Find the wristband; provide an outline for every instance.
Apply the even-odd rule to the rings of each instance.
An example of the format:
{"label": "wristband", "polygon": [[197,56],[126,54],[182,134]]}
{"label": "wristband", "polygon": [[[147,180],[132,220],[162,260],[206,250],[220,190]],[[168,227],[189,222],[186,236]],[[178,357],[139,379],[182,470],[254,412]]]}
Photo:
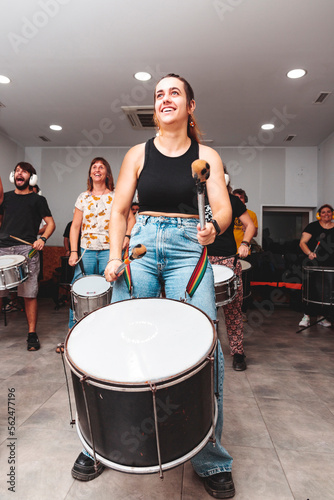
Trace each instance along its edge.
{"label": "wristband", "polygon": [[249,242],[248,242],[244,240],[241,242],[241,245],[244,245],[248,247],[250,246]]}
{"label": "wristband", "polygon": [[47,240],[45,237],[44,237],[42,236],[38,239],[41,239],[45,244]]}
{"label": "wristband", "polygon": [[127,234],[124,236],[130,239],[131,237],[131,236]]}
{"label": "wristband", "polygon": [[123,260],[119,258],[110,258],[112,259],[108,260],[107,264],[111,262],[111,261],[115,261],[116,260],[121,262],[122,264],[123,262]]}
{"label": "wristband", "polygon": [[219,235],[221,231],[220,228],[220,226],[219,225],[215,219],[211,219],[210,221],[213,225],[216,231],[216,235]]}
{"label": "wristband", "polygon": [[78,253],[78,251],[77,250],[74,250],[70,251],[70,253]]}

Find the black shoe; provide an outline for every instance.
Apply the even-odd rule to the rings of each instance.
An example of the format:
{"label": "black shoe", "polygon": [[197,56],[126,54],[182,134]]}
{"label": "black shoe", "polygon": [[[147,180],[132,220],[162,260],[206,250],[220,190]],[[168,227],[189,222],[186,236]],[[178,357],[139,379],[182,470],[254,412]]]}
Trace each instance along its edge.
{"label": "black shoe", "polygon": [[94,460],[87,456],[82,452],[81,452],[77,458],[72,469],[71,474],[72,472],[72,477],[78,480],[83,481],[89,481],[94,479],[100,475],[103,471],[105,467],[99,462],[96,463],[96,469],[94,465],[95,464]]}
{"label": "black shoe", "polygon": [[27,344],[27,350],[30,351],[36,351],[40,349],[40,343],[37,334],[34,332],[30,332],[32,333],[28,333]]}
{"label": "black shoe", "polygon": [[242,371],[246,370],[247,366],[245,360],[245,355],[243,354],[235,353],[233,356],[233,369],[237,371]]}
{"label": "black shoe", "polygon": [[207,492],[212,496],[219,499],[230,498],[234,497],[235,493],[235,489],[233,481],[231,472],[223,472],[211,476],[205,477],[204,481],[204,485]]}

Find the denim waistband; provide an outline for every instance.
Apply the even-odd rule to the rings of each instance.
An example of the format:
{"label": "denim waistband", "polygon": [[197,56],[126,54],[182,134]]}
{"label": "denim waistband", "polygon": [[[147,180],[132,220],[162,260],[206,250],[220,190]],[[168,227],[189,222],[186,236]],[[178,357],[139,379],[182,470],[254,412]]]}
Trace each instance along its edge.
{"label": "denim waistband", "polygon": [[196,227],[199,222],[199,219],[195,218],[170,217],[164,216],[156,216],[142,215],[138,215],[137,219],[137,223],[144,225],[149,224],[161,224],[180,227],[183,226],[192,226]]}

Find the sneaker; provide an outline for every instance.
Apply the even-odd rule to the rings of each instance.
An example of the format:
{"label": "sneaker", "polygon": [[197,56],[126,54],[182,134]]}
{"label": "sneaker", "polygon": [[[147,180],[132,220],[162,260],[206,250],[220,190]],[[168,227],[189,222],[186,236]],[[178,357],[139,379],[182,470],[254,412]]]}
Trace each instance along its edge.
{"label": "sneaker", "polygon": [[246,370],[247,367],[244,354],[235,353],[233,356],[233,369],[236,371],[242,371]]}
{"label": "sneaker", "polygon": [[27,343],[27,350],[30,351],[35,351],[39,350],[40,346],[40,343],[37,334],[34,332],[32,332],[28,334]]}
{"label": "sneaker", "polygon": [[309,316],[305,314],[304,315],[302,319],[299,323],[299,326],[302,327],[306,327],[310,326],[310,316]]}
{"label": "sneaker", "polygon": [[[331,322],[329,322],[325,317],[322,321],[318,322],[319,325],[325,327],[331,327]],[[322,317],[320,316],[318,316],[317,319],[318,320]]]}
{"label": "sneaker", "polygon": [[216,474],[204,478],[204,485],[206,490],[212,497],[221,499],[230,498],[234,497],[235,493],[235,489],[233,481],[231,472],[224,472]]}
{"label": "sneaker", "polygon": [[94,479],[100,475],[103,471],[105,467],[99,462],[96,463],[96,467],[94,460],[86,455],[85,453],[81,452],[77,458],[71,471],[72,477],[78,480],[83,481],[89,481]]}

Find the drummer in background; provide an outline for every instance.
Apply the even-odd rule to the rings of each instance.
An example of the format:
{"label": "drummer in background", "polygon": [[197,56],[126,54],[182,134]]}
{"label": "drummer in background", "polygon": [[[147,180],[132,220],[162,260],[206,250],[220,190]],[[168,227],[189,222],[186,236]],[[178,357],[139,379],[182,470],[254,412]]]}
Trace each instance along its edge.
{"label": "drummer in background", "polygon": [[[236,295],[233,301],[223,306],[226,328],[231,354],[233,357],[233,368],[237,371],[243,371],[247,368],[244,351],[243,342],[243,325],[242,310],[243,296],[242,269],[240,261],[235,258],[236,252],[240,258],[247,258],[249,251],[249,243],[255,234],[256,229],[246,207],[240,198],[231,194],[232,190],[229,177],[224,164],[225,178],[232,208],[232,222],[224,233],[216,237],[215,242],[208,246],[208,253],[211,263],[225,266],[233,270],[239,280]],[[244,229],[243,235],[243,239],[237,247],[233,232],[234,226],[234,222],[237,217]],[[206,216],[208,221],[212,216],[210,206],[206,206]]]}
{"label": "drummer in background", "polygon": [[[242,241],[246,239],[244,234],[245,230],[242,223],[239,218],[235,218],[234,223],[234,236],[236,243],[238,249]],[[240,189],[234,189],[232,194],[240,198],[240,199],[245,206],[248,202],[248,198],[246,193],[243,189],[239,188]],[[256,237],[258,233],[258,222],[256,214],[251,210],[247,209],[248,212],[255,227],[255,233],[253,237]],[[244,300],[242,305],[243,321],[247,321],[247,316],[246,314],[248,306],[248,299]],[[251,254],[250,245],[249,246],[248,256]],[[248,241],[251,243],[251,240]],[[248,258],[245,259],[248,260]]]}
{"label": "drummer in background", "polygon": [[[109,164],[107,160],[101,157],[96,157],[91,162],[88,174],[87,185],[87,190],[79,195],[76,201],[73,219],[70,231],[70,254],[68,262],[70,266],[76,266],[72,283],[76,280],[84,275],[103,275],[108,261],[109,253],[109,224],[111,207],[113,203],[114,195],[114,182],[112,172]],[[135,222],[135,219],[130,209],[127,218],[128,223],[125,237],[122,243],[122,249],[128,248],[131,230]],[[73,311],[70,307],[69,330],[76,324],[73,315]],[[79,258],[79,251],[78,244],[80,240],[80,244],[81,262],[77,263]],[[81,231],[81,239],[78,239]]]}
{"label": "drummer in background", "polygon": [[[310,260],[309,265],[315,265],[323,267],[334,267],[334,249],[333,251],[334,235],[333,208],[330,204],[324,204],[319,209],[317,215],[318,220],[307,225],[302,234],[299,245],[303,252],[308,258]],[[310,326],[310,312],[308,307],[304,305],[304,315],[298,326],[305,327]],[[330,327],[332,323],[325,318],[317,324],[326,327]]]}
{"label": "drummer in background", "polygon": [[[4,193],[0,183],[0,201],[3,200],[0,207],[0,211],[3,216],[2,224],[0,230],[0,255],[22,255],[27,258],[29,269],[29,278],[18,285],[17,290],[18,296],[24,297],[25,310],[28,326],[27,350],[36,352],[41,346],[36,331],[38,306],[37,302],[38,286],[38,278],[40,267],[39,253],[38,252],[30,259],[27,254],[32,250],[31,245],[23,244],[16,240],[9,237],[11,234],[32,244],[34,249],[42,251],[47,240],[55,230],[55,224],[45,198],[36,194],[30,190],[31,186],[37,183],[37,177],[35,169],[29,162],[19,162],[10,176],[11,182],[15,183],[15,190]],[[42,219],[47,225],[42,237],[36,238]],[[0,297],[5,297],[9,293],[4,290],[0,292]],[[0,310],[2,305],[2,298],[0,298]]]}
{"label": "drummer in background", "polygon": [[[128,299],[130,295],[123,276],[116,274],[121,261],[122,242],[126,231],[126,219],[136,188],[138,188],[139,212],[131,237],[130,249],[137,244],[145,245],[147,252],[144,257],[131,263],[133,294],[136,298],[159,297],[163,286],[167,298],[178,300],[186,298],[187,302],[203,310],[212,320],[216,319],[215,297],[213,271],[209,261],[202,279],[193,295],[186,293],[187,284],[203,252],[203,245],[212,244],[217,235],[223,233],[231,223],[231,208],[225,183],[223,165],[217,152],[207,146],[199,144],[198,130],[193,114],[196,106],[193,91],[186,79],[170,73],[158,82],[154,94],[155,122],[158,128],[157,136],[130,149],[124,159],[118,180],[110,222],[110,258],[105,273],[107,280],[114,281],[112,302]],[[216,374],[219,392],[218,403],[218,418],[216,428],[216,446],[209,442],[191,461],[197,475],[204,477],[204,485],[209,494],[217,498],[232,498],[235,492],[231,471],[233,459],[221,444],[224,361],[219,340],[216,352],[219,367]],[[197,159],[205,160],[211,166],[211,173],[207,183],[207,192],[214,219],[200,230],[196,188],[191,169],[192,162]]]}

